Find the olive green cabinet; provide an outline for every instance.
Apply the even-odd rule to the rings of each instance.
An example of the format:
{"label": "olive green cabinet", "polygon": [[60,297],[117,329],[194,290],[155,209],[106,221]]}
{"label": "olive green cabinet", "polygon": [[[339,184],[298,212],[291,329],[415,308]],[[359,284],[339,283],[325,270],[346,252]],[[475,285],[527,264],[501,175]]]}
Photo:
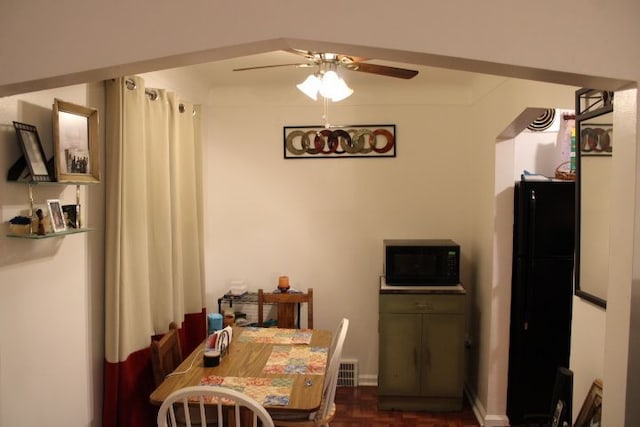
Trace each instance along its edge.
{"label": "olive green cabinet", "polygon": [[381,409],[430,410],[460,410],[462,405],[464,362],[465,295],[463,287],[457,286],[449,293],[416,290],[401,292],[385,293],[381,291],[379,301],[379,372],[378,379],[379,405]]}

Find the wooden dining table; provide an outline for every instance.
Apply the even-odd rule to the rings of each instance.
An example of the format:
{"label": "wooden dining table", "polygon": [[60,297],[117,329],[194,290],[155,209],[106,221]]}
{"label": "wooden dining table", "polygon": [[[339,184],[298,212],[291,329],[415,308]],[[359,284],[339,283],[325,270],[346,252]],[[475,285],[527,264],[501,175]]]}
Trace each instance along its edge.
{"label": "wooden dining table", "polygon": [[[267,379],[272,378],[286,378],[291,385],[290,393],[287,404],[272,405],[261,402],[268,412],[290,414],[311,413],[317,411],[320,407],[328,357],[328,349],[331,343],[332,335],[331,331],[321,330],[307,330],[311,335],[309,344],[288,344],[280,338],[271,340],[267,339],[251,338],[259,331],[255,328],[233,327],[232,339],[226,355],[222,357],[219,365],[215,367],[205,367],[203,357],[205,340],[198,346],[150,395],[151,403],[159,406],[174,391],[189,386],[206,384],[205,379],[215,377],[219,379],[232,378],[236,379],[251,378]],[[271,356],[275,346],[288,346],[307,346],[311,349],[327,349],[327,361],[320,373],[317,369],[314,373],[305,372],[295,373],[273,372],[275,369],[265,369]],[[277,330],[284,331],[284,335],[295,330]]]}

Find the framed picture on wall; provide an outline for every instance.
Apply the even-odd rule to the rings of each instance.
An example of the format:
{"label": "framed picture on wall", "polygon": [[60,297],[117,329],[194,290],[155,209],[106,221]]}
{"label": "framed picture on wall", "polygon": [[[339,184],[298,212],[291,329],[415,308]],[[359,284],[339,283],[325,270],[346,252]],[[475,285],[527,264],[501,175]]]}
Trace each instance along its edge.
{"label": "framed picture on wall", "polygon": [[98,111],[95,109],[55,99],[53,109],[53,125],[55,169],[56,177],[59,182],[100,182],[100,155],[98,141]]}
{"label": "framed picture on wall", "polygon": [[285,159],[353,158],[390,157],[396,157],[397,146],[396,133],[396,126],[392,124],[385,125],[358,125],[342,126],[338,128],[327,128],[320,126],[285,126],[283,130],[283,146]]}
{"label": "framed picture on wall", "polygon": [[52,179],[49,173],[45,155],[36,127],[31,125],[14,121],[13,123],[23,155],[33,181],[51,181]]}

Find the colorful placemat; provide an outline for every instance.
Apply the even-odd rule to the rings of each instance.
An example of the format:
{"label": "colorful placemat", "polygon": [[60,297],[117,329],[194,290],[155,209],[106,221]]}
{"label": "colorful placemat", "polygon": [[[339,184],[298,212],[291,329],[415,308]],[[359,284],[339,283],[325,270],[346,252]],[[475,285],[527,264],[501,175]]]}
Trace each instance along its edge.
{"label": "colorful placemat", "polygon": [[310,344],[313,331],[311,330],[287,329],[271,328],[247,327],[243,329],[241,334],[238,338],[238,342],[252,342],[274,344]]}
{"label": "colorful placemat", "polygon": [[[225,377],[212,375],[204,377],[201,381],[201,385],[219,386],[236,390],[244,393],[250,396],[265,406],[285,406],[289,404],[290,397],[293,384],[293,378],[274,378],[252,377]],[[213,402],[214,398],[209,400]]]}
{"label": "colorful placemat", "polygon": [[276,374],[300,374],[319,375],[324,374],[327,361],[328,348],[322,347],[299,346],[293,345],[275,345],[263,370],[263,373]]}

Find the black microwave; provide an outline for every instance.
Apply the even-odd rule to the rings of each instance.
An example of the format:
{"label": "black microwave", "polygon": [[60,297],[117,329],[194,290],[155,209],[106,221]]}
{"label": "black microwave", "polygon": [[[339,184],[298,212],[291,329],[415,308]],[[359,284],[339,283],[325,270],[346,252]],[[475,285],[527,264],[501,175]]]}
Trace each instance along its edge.
{"label": "black microwave", "polygon": [[446,239],[412,239],[398,240],[384,239],[384,273],[386,285],[418,286],[455,285],[460,284],[460,246],[453,241]]}

